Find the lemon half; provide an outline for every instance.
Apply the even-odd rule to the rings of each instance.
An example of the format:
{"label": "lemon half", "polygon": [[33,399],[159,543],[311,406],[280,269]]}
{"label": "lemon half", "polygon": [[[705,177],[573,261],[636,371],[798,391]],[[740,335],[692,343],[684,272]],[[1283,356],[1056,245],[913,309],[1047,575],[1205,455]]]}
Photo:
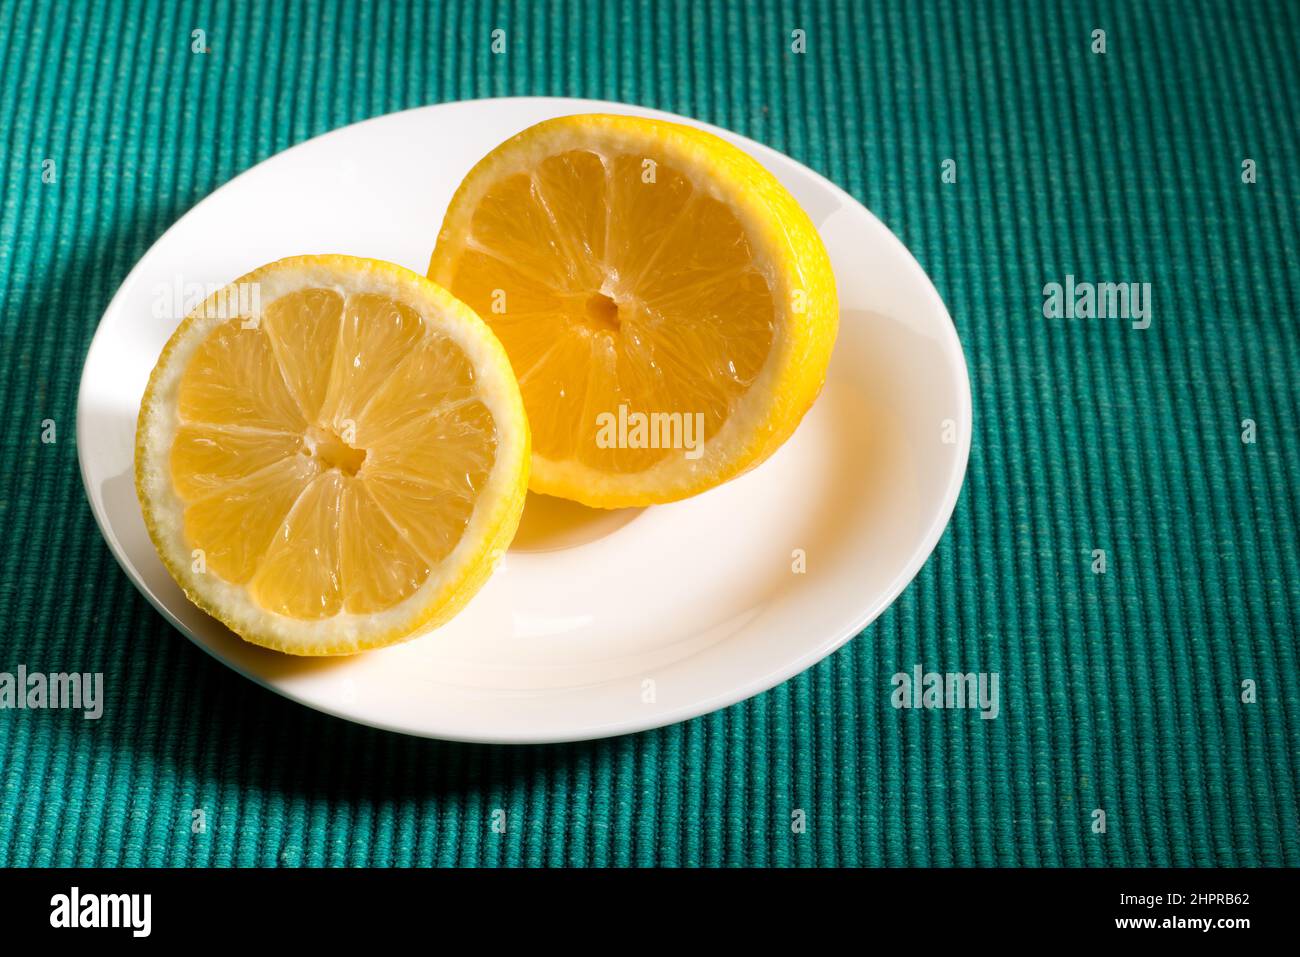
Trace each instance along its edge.
{"label": "lemon half", "polygon": [[478,590],[514,535],[526,495],[530,439],[520,394],[502,346],[476,315],[448,292],[416,274],[385,262],[341,256],[288,258],[256,270],[208,299],[184,320],[167,344],[149,380],[136,429],[136,485],[147,529],[164,563],[190,599],[250,642],[299,655],[343,654],[393,643],[449,618]]}
{"label": "lemon half", "polygon": [[632,116],[576,115],[540,122],[497,147],[473,168],[450,201],[428,274],[475,309],[503,341],[519,381],[533,436],[532,489],[602,507],[645,505],[681,499],[718,485],[763,461],[791,435],[823,385],[839,321],[835,285],[828,257],[812,222],[782,185],[751,156],[710,133],[677,124]]}

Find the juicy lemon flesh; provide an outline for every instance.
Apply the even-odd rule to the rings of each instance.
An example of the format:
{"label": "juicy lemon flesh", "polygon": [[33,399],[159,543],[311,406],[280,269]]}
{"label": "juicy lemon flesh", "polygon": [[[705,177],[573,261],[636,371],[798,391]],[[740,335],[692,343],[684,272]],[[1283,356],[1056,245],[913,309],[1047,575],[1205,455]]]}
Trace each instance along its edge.
{"label": "juicy lemon flesh", "polygon": [[449,288],[484,318],[504,345],[518,379],[530,423],[534,452],[552,462],[575,461],[598,472],[639,473],[682,451],[669,448],[600,447],[597,417],[626,407],[629,413],[703,415],[703,441],[715,436],[766,364],[778,323],[772,288],[756,262],[747,233],[730,206],[697,187],[684,172],[632,153],[608,155],[577,147],[547,157],[530,170],[507,175],[489,187],[474,212]]}
{"label": "juicy lemon flesh", "polygon": [[497,434],[491,413],[475,393],[473,368],[461,349],[406,304],[375,294],[344,294],[328,288],[307,288],[270,302],[258,324],[239,317],[221,324],[198,348],[180,377],[177,406],[179,422],[168,460],[172,485],[183,504],[185,544],[201,553],[208,572],[243,588],[264,611],[306,620],[385,611],[415,592],[460,542],[495,460]]}

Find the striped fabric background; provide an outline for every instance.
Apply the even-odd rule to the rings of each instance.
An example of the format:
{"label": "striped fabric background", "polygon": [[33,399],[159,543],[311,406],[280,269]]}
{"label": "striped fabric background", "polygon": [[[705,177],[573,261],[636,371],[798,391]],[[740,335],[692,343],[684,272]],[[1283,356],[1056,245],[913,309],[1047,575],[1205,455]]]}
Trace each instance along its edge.
{"label": "striped fabric background", "polygon": [[[0,671],[104,671],[109,703],[101,721],[59,711],[0,711],[0,863],[138,865],[628,864],[705,865],[1300,865],[1300,228],[1300,10],[1290,2],[718,2],[219,3],[0,1],[0,387]],[[875,211],[919,257],[951,309],[970,361],[977,425],[967,484],[948,533],[915,583],[867,633],[797,679],[729,710],[656,732],[582,745],[527,748],[474,747],[402,738],[315,714],[251,685],[189,644],[146,605],[111,559],[82,497],[73,419],[80,366],[100,313],[129,269],[165,228],[219,184],[279,150],[340,125],[417,104],[507,94],[567,94],[629,101],[689,114],[761,140],[826,174]],[[919,663],[934,669],[1000,673],[1002,716],[892,710],[888,676]],[[1152,326],[1142,331],[1119,319],[1044,319],[1043,285],[1078,280],[1152,283]],[[489,34],[505,28],[509,52],[492,56]],[[194,808],[206,810],[207,833],[190,833]],[[806,30],[807,53],[790,52],[793,29]],[[1091,572],[1093,549],[1107,551],[1107,573]],[[194,29],[205,30],[209,53],[191,52]],[[1106,30],[1106,53],[1091,53],[1093,29]],[[495,808],[507,811],[506,834],[490,827]],[[946,158],[956,160],[957,182],[940,181]],[[1093,809],[1106,811],[1106,833],[1093,833]],[[45,419],[55,420],[57,442],[40,441]],[[1257,182],[1243,183],[1243,160],[1255,160]],[[1255,420],[1256,442],[1242,442],[1243,419]],[[807,831],[792,831],[793,810],[806,811]]]}

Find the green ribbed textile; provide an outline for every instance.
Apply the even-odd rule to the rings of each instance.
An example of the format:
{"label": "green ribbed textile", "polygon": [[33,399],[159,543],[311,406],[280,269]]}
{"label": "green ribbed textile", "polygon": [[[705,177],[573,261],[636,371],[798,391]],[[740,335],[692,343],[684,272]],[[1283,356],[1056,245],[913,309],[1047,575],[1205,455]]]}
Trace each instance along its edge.
{"label": "green ribbed textile", "polygon": [[[1006,3],[568,2],[375,3],[4,2],[0,2],[0,375],[0,529],[0,671],[104,671],[109,702],[101,721],[59,711],[0,711],[0,864],[18,865],[1300,865],[1300,228],[1300,8],[1289,2]],[[579,95],[638,103],[692,115],[770,144],[825,174],[873,210],[913,250],[950,307],[970,364],[976,426],[967,482],[948,532],[917,579],[873,626],[835,655],[775,690],[721,712],[655,732],[569,747],[478,747],[404,738],[322,716],[258,688],[199,651],[156,615],[111,559],[81,494],[73,420],[80,367],[101,312],[130,268],[167,227],[210,191],[271,154],[340,125],[407,107],[464,98],[521,94]],[[889,676],[920,663],[928,669],[998,672],[1002,714],[892,709]],[[1066,279],[1151,283],[1152,322],[1043,318],[1043,285]],[[495,27],[507,30],[508,53],[489,53]],[[192,30],[205,29],[209,54],[191,53]],[[806,30],[807,53],[791,53],[791,30]],[[206,810],[207,833],[191,834],[193,808]],[[1106,30],[1106,53],[1091,53],[1093,29]],[[1093,574],[1093,549],[1106,550],[1107,573]],[[44,419],[56,421],[57,443],[40,441]],[[940,180],[946,158],[956,160],[956,183]],[[1257,182],[1242,182],[1243,160],[1255,160]],[[505,834],[491,828],[495,808],[507,811]],[[1093,833],[1093,810],[1106,811],[1106,833]],[[1255,421],[1256,442],[1243,443],[1243,419]]]}

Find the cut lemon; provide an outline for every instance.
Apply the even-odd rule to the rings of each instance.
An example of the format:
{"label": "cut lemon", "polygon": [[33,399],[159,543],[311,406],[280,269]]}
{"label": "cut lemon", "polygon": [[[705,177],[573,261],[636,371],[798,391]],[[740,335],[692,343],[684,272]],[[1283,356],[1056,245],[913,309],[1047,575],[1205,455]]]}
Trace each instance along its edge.
{"label": "cut lemon", "polygon": [[301,655],[346,654],[399,641],[451,617],[480,587],[516,532],[527,488],[529,434],[518,388],[501,345],[471,309],[425,278],[389,263],[339,256],[284,259],[250,273],[204,302],[174,332],[151,375],[138,419],[135,481],[147,528],[166,566],[190,599],[250,642]]}
{"label": "cut lemon", "polygon": [[533,436],[532,489],[599,507],[644,505],[681,499],[717,485],[762,462],[791,435],[822,387],[837,329],[838,309],[830,261],[812,223],[790,194],[756,160],[711,133],[672,123],[630,116],[578,115],[543,121],[497,147],[472,169],[449,204],[428,274],[480,313],[501,339],[518,377]]}

